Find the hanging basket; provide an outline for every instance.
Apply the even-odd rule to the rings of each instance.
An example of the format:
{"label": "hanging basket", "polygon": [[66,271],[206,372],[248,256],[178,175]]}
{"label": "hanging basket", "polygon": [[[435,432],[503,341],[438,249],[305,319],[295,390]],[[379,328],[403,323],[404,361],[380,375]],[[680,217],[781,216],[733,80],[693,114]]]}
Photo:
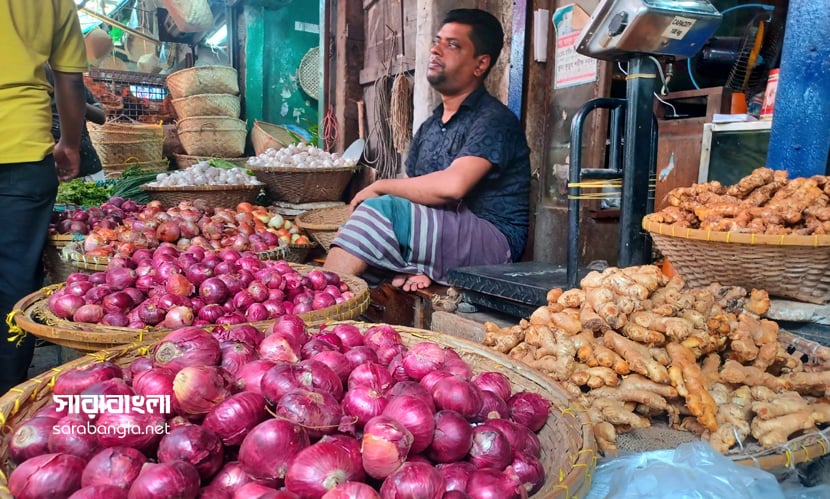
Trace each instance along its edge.
{"label": "hanging basket", "polygon": [[174,72],[167,76],[166,85],[173,99],[177,99],[200,94],[226,94],[239,95],[238,73],[234,68],[227,66],[199,66]]}
{"label": "hanging basket", "polygon": [[201,116],[182,119],[177,124],[178,137],[189,156],[230,157],[234,158],[242,156],[244,152],[247,133],[246,125],[244,121],[234,118],[226,117]]}
{"label": "hanging basket", "polygon": [[302,140],[300,137],[295,137],[285,128],[281,126],[257,120],[255,120],[251,132],[251,140],[255,152],[258,156],[270,148],[277,150]]}
{"label": "hanging basket", "polygon": [[178,117],[182,119],[199,116],[224,116],[234,118],[239,118],[241,110],[239,97],[231,94],[201,94],[177,99],[173,99],[172,103]]}

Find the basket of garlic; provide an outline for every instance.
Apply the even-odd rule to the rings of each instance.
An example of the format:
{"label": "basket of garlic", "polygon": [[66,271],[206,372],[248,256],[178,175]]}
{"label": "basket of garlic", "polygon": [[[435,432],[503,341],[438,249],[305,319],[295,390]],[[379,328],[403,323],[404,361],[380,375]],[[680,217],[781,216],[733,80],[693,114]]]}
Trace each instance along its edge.
{"label": "basket of garlic", "polygon": [[357,168],[356,160],[344,158],[335,153],[329,153],[312,145],[302,143],[290,145],[277,150],[269,148],[260,155],[249,158],[247,165],[258,179],[267,185],[267,192],[273,200],[294,203],[304,203],[340,200],[346,187]]}
{"label": "basket of garlic", "polygon": [[202,161],[186,169],[157,175],[156,181],[142,185],[141,189],[153,200],[160,200],[164,206],[174,206],[183,200],[203,199],[212,207],[233,207],[242,202],[254,203],[264,184],[251,175],[246,170],[236,167],[220,167],[212,166],[206,161]]}

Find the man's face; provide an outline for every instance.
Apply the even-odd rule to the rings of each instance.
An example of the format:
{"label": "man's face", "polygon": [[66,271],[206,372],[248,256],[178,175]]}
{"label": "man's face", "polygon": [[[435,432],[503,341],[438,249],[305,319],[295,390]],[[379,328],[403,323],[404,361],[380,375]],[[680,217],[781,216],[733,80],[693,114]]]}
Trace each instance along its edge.
{"label": "man's face", "polygon": [[433,40],[427,71],[427,81],[439,92],[446,95],[450,95],[474,88],[478,85],[479,78],[489,66],[490,55],[475,55],[475,48],[470,38],[471,26],[455,23],[448,23],[443,26]]}

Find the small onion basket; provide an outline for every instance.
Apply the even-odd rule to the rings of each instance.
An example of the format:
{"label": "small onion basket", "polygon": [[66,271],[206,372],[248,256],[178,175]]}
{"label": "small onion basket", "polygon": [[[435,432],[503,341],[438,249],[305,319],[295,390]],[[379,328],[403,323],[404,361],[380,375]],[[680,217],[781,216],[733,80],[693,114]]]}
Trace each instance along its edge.
{"label": "small onion basket", "polygon": [[304,230],[318,243],[328,252],[334,240],[339,229],[348,219],[351,213],[351,209],[349,205],[309,210],[296,216],[295,222],[300,228]]}

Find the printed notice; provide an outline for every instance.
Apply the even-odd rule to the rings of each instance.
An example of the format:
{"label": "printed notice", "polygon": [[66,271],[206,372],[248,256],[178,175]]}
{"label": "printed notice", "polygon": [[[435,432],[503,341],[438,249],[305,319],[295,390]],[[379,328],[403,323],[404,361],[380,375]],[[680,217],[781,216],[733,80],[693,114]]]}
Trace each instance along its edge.
{"label": "printed notice", "polygon": [[554,88],[559,89],[592,82],[597,80],[598,64],[596,59],[582,55],[576,52],[576,43],[581,31],[573,26],[575,4],[571,4],[558,9],[553,13],[553,22],[556,32],[555,67]]}

